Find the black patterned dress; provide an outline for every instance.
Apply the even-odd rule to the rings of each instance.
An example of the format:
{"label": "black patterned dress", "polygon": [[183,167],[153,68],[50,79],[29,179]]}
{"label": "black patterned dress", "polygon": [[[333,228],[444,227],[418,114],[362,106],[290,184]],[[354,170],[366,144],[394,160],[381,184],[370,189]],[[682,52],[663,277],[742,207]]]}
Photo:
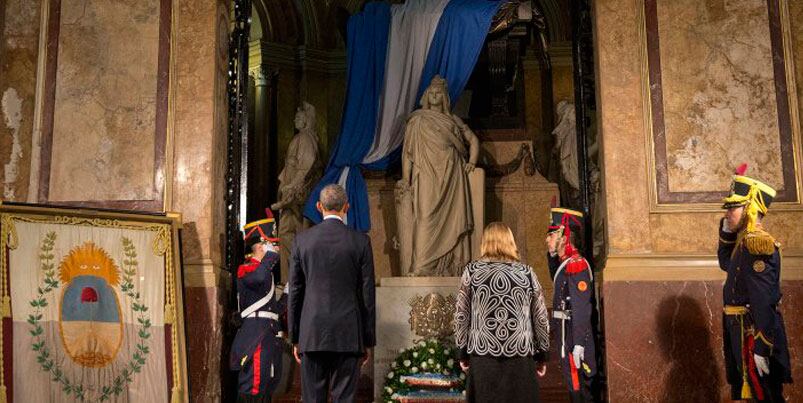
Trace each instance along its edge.
{"label": "black patterned dress", "polygon": [[539,402],[536,369],[537,363],[545,361],[549,347],[549,322],[542,289],[531,267],[518,262],[473,261],[464,268],[458,295],[455,316],[455,334],[460,360],[468,359],[470,365],[467,382],[467,397],[469,402]]}

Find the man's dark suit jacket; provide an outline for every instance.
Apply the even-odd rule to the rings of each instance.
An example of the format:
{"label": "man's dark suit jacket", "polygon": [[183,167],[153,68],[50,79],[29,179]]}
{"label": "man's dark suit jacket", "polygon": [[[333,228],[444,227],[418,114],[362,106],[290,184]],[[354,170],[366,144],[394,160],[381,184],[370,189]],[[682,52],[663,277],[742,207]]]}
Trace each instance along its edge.
{"label": "man's dark suit jacket", "polygon": [[375,346],[375,291],[372,249],[369,237],[348,227],[338,220],[330,218],[297,235],[291,250],[289,273],[289,293],[288,316],[291,340],[294,345],[298,343],[300,353],[317,351],[362,353],[364,349]]}

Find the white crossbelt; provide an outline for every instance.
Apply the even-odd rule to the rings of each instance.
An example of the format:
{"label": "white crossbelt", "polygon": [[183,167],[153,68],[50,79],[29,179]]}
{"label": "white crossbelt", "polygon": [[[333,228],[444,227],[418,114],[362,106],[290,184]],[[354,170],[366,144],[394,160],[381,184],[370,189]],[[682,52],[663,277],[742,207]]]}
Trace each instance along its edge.
{"label": "white crossbelt", "polygon": [[264,297],[249,306],[241,312],[241,317],[244,318],[255,317],[251,315],[257,312],[261,308],[269,303],[273,299],[275,291],[275,287],[271,282],[271,288],[268,294]]}
{"label": "white crossbelt", "polygon": [[[568,315],[566,315],[566,311],[560,310],[554,310],[553,313],[553,317],[561,321],[561,358],[565,358],[565,327],[566,321],[570,319]],[[553,277],[553,283],[556,283],[557,277],[564,269],[570,260],[570,259],[564,260],[556,271]],[[554,285],[557,287],[557,284]]]}
{"label": "white crossbelt", "polygon": [[569,320],[571,319],[570,312],[568,311],[560,310],[556,310],[554,311],[553,312],[553,318],[561,320]]}
{"label": "white crossbelt", "polygon": [[270,319],[278,321],[280,319],[279,318],[278,314],[272,312],[266,311],[257,311],[259,312],[254,312],[245,317],[246,318],[259,318]]}

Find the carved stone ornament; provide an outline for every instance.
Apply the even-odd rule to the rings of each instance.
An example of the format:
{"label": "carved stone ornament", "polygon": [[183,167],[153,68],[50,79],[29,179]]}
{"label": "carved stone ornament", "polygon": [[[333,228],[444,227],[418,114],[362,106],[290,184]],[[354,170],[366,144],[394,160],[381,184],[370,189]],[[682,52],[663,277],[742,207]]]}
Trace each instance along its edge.
{"label": "carved stone ornament", "polygon": [[425,296],[417,295],[410,299],[409,304],[411,306],[409,322],[411,326],[411,330],[414,334],[422,339],[428,339],[432,338],[441,339],[451,338],[453,334],[453,320],[456,303],[455,295],[449,295],[445,297],[437,293],[431,293]]}

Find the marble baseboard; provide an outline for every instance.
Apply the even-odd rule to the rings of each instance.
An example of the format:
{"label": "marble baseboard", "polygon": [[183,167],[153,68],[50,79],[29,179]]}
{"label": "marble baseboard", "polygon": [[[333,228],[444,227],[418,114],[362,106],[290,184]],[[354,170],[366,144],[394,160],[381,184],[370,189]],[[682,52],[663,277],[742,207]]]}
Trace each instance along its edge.
{"label": "marble baseboard", "polygon": [[223,307],[219,301],[225,300],[225,296],[220,289],[212,287],[184,287],[185,313],[185,325],[187,336],[188,371],[190,388],[188,400],[193,402],[200,401],[210,402],[221,401],[221,387],[220,376],[223,367],[226,363],[222,361],[223,341]]}
{"label": "marble baseboard", "polygon": [[[656,281],[642,280],[611,281],[609,277],[603,280],[602,292],[606,346],[606,363],[608,374],[608,396],[610,402],[730,402],[730,390],[725,378],[722,348],[722,280],[685,279],[680,275],[675,278]],[[803,306],[803,280],[783,280],[782,284],[783,300],[781,307],[789,340],[793,375],[803,374],[803,335],[803,317],[799,313]],[[785,386],[784,393],[788,401],[803,401],[803,388],[799,383]]]}

